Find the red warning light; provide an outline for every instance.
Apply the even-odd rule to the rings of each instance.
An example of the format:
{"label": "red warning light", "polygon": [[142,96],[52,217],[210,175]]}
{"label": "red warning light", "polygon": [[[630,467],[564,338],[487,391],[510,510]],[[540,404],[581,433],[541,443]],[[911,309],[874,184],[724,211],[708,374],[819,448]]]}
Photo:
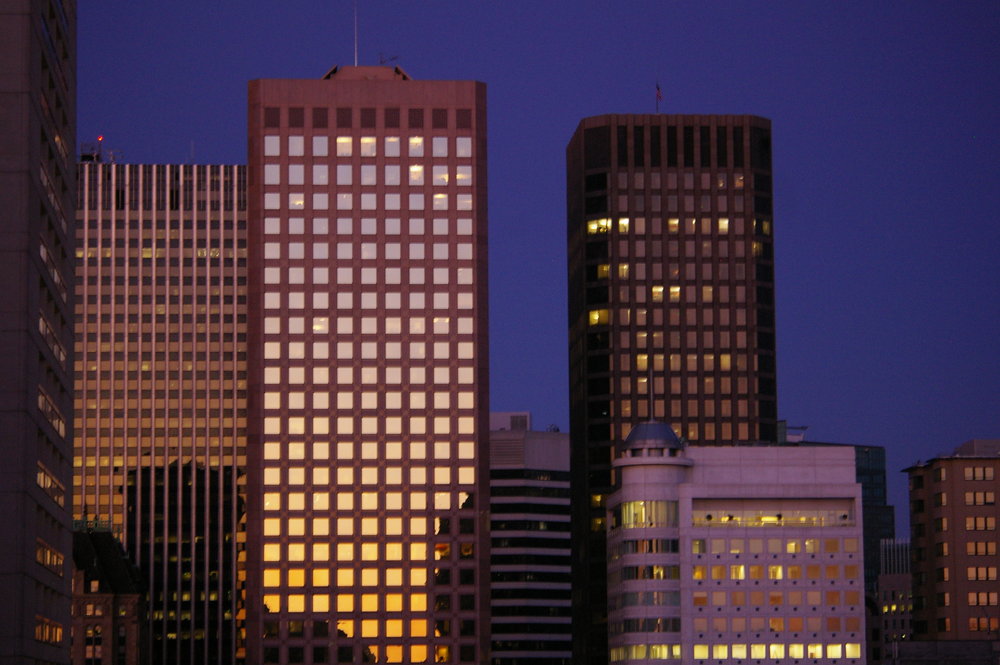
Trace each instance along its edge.
{"label": "red warning light", "polygon": [[99,135],[97,138],[98,141],[103,141],[103,135]]}

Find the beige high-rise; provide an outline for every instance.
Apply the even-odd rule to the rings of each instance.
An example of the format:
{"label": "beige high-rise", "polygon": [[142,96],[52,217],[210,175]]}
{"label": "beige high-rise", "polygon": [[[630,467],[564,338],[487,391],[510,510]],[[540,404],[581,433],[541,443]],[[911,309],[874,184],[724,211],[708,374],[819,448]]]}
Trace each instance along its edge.
{"label": "beige high-rise", "polygon": [[485,85],[469,81],[416,81],[396,67],[343,67],[315,80],[256,80],[249,85],[250,240],[250,400],[248,530],[248,658],[260,663],[485,662],[488,646],[488,428]]}

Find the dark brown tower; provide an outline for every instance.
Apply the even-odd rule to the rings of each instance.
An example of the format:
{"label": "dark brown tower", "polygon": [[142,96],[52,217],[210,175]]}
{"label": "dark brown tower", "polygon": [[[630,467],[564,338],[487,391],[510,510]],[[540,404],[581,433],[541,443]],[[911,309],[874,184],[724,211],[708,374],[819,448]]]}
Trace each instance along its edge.
{"label": "dark brown tower", "polygon": [[744,444],[776,441],[774,308],[770,122],[748,116],[603,115],[582,120],[567,148],[571,434],[574,553],[575,658],[579,663],[607,662],[604,498],[617,486],[611,467],[612,451],[638,422],[653,418],[670,423],[692,444]]}

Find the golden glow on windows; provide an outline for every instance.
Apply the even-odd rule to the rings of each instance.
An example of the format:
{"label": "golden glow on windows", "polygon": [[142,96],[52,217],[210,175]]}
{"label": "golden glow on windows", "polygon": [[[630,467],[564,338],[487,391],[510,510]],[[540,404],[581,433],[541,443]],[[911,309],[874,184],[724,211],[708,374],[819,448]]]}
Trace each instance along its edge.
{"label": "golden glow on windows", "polygon": [[607,325],[609,322],[609,309],[599,309],[597,310],[590,310],[588,317],[588,321],[590,326],[601,325]]}
{"label": "golden glow on windows", "polygon": [[[607,218],[603,218],[601,219],[591,220],[587,222],[587,233],[591,235],[596,234],[606,234],[612,229],[612,220]],[[627,219],[626,222],[626,231],[627,229]]]}

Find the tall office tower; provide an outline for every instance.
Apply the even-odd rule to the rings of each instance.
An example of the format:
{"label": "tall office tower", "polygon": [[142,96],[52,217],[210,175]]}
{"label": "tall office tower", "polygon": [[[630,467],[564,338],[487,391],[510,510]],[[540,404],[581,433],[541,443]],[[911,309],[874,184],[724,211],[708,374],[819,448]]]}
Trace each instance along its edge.
{"label": "tall office tower", "polygon": [[918,641],[995,640],[1000,626],[1000,610],[997,556],[997,524],[1000,518],[997,496],[1000,492],[1000,439],[975,439],[962,444],[949,455],[918,463],[906,469],[909,479],[913,604],[912,619],[913,639]]}
{"label": "tall office tower", "polygon": [[74,518],[113,529],[142,573],[149,611],[148,642],[142,647],[153,663],[234,663],[243,655],[240,625],[242,585],[237,568],[243,545],[244,470],[246,463],[246,287],[246,167],[229,165],[144,165],[103,163],[86,154],[78,169],[76,399],[77,422],[74,467]]}
{"label": "tall office tower", "polygon": [[573,484],[575,662],[602,663],[606,660],[605,498],[617,485],[611,463],[614,449],[637,423],[652,417],[672,423],[680,436],[695,444],[774,442],[776,438],[774,310],[770,122],[752,116],[606,115],[582,120],[567,148],[571,466]]}
{"label": "tall office tower", "polygon": [[570,523],[569,474],[569,438],[567,433],[529,430],[530,416],[524,413],[493,413],[491,417],[490,479],[491,485],[492,665],[569,665],[571,661]]}
{"label": "tall office tower", "polygon": [[0,5],[0,126],[4,129],[0,149],[0,337],[0,429],[4,434],[0,448],[0,511],[7,527],[0,557],[0,665],[69,662],[72,532],[68,503],[72,477],[72,376],[73,310],[71,296],[73,249],[72,231],[76,97],[76,3],[72,0],[27,0]]}
{"label": "tall office tower", "polygon": [[391,662],[486,663],[489,641],[487,280],[485,85],[469,81],[415,81],[396,67],[343,67],[317,80],[256,80],[249,85],[249,150],[251,197],[250,452],[248,514],[248,659],[262,663]]}

